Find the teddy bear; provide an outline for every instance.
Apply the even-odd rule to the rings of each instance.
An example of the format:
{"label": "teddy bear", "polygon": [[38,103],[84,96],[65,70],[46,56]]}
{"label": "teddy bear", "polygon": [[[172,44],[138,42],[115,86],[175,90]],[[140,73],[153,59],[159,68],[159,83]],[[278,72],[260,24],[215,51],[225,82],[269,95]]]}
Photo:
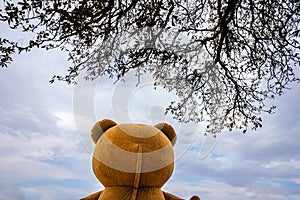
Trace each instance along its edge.
{"label": "teddy bear", "polygon": [[[92,165],[94,173],[97,178],[103,185],[105,189],[81,199],[82,200],[182,200],[182,198],[160,190],[170,177],[174,168],[174,154],[173,147],[176,142],[176,134],[172,126],[166,123],[160,123],[154,126],[142,124],[119,124],[109,119],[105,119],[96,123],[91,130],[91,137],[95,143],[95,147],[92,159]],[[198,196],[193,196],[190,200],[200,200]]]}

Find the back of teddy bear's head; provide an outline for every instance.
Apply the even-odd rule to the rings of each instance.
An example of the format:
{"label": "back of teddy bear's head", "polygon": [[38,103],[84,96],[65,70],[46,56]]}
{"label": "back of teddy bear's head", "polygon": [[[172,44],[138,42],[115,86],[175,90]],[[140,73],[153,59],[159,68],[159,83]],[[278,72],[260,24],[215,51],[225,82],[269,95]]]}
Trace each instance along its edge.
{"label": "back of teddy bear's head", "polygon": [[111,120],[103,120],[96,123],[92,129],[92,138],[96,144],[93,157],[93,169],[96,176],[103,185],[107,187],[120,185],[124,186],[145,187],[162,187],[165,182],[169,179],[173,171],[174,159],[173,145],[175,145],[176,139],[176,134],[172,126],[165,123],[161,123],[155,126],[150,126],[142,124],[118,124]]}

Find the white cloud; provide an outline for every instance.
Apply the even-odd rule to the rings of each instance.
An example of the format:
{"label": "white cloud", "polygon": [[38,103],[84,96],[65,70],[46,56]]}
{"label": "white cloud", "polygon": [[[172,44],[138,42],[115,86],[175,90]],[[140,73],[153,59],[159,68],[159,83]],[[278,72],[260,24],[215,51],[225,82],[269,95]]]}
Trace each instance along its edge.
{"label": "white cloud", "polygon": [[272,161],[268,163],[261,165],[265,168],[270,169],[285,168],[297,170],[300,170],[300,161],[292,159],[293,160],[285,161]]}
{"label": "white cloud", "polygon": [[26,199],[25,194],[25,192],[21,189],[20,188],[15,186],[16,185],[11,185],[5,184],[7,185],[1,185],[0,183],[0,200],[9,200],[7,199],[16,200],[24,200]]}
{"label": "white cloud", "polygon": [[[55,72],[59,71],[59,64],[64,69],[64,55],[34,51],[31,53],[22,55],[18,57],[11,67],[0,72],[1,95],[0,102],[0,133],[1,137],[0,144],[0,199],[10,199],[14,200],[27,199],[58,199],[59,197],[65,199],[77,199],[84,195],[84,193],[90,189],[95,190],[101,186],[98,182],[97,186],[93,182],[95,178],[91,170],[91,155],[88,154],[82,145],[78,136],[74,129],[71,118],[72,108],[72,88],[64,83],[56,83],[52,86],[47,82]],[[68,184],[71,180],[82,184],[81,186]]]}
{"label": "white cloud", "polygon": [[53,114],[58,118],[58,122],[57,123],[58,127],[66,130],[73,131],[75,128],[74,116],[73,113],[62,111],[54,111]]}
{"label": "white cloud", "polygon": [[223,182],[214,181],[208,180],[203,180],[192,184],[187,182],[179,182],[171,183],[169,186],[171,189],[183,195],[182,197],[186,198],[187,199],[194,195],[196,195],[200,196],[201,200],[220,199],[225,199],[236,200],[241,199],[245,200],[249,199],[249,200],[254,198],[257,199],[258,195],[254,192],[243,187],[234,187]]}

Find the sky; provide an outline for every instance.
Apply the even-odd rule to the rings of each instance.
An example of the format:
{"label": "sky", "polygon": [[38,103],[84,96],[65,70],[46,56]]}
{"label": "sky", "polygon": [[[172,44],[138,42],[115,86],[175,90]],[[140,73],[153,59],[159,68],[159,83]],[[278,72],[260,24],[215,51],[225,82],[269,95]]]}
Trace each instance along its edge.
{"label": "sky", "polygon": [[294,86],[283,95],[272,102],[277,106],[276,113],[271,115],[263,114],[263,127],[255,131],[249,131],[243,135],[241,131],[223,132],[214,139],[203,135],[205,124],[181,124],[173,120],[171,116],[163,116],[163,108],[172,100],[177,99],[176,95],[167,92],[162,89],[152,90],[152,81],[150,77],[144,77],[140,85],[136,86],[136,79],[132,76],[126,77],[126,81],[114,84],[106,76],[92,82],[78,80],[78,85],[69,85],[63,82],[56,82],[50,85],[49,81],[54,74],[65,74],[68,66],[66,55],[58,50],[50,51],[34,50],[26,54],[15,55],[13,63],[7,68],[0,69],[0,186],[0,200],[27,200],[78,199],[104,188],[92,172],[91,162],[93,143],[89,136],[91,128],[96,121],[108,118],[120,123],[127,122],[153,124],[165,121],[174,127],[178,136],[178,140],[175,146],[175,168],[172,176],[162,189],[186,199],[194,195],[199,195],[202,200],[218,200],[222,199],[239,200],[293,200],[300,199],[300,142],[299,138],[300,122],[300,90],[299,86]]}

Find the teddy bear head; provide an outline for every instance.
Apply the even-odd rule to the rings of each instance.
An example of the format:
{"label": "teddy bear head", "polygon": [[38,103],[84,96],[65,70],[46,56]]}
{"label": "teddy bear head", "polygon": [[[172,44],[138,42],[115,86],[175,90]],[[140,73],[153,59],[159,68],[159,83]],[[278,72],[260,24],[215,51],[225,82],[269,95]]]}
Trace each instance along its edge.
{"label": "teddy bear head", "polygon": [[154,126],[151,126],[143,124],[118,124],[111,120],[106,119],[96,123],[92,129],[92,134],[91,136],[95,143],[95,147],[92,161],[93,171],[100,182],[106,187],[116,187],[120,186],[131,187],[162,187],[172,174],[174,166],[174,154],[173,147],[176,141],[176,134],[173,128],[169,125],[165,123],[161,123]]}

